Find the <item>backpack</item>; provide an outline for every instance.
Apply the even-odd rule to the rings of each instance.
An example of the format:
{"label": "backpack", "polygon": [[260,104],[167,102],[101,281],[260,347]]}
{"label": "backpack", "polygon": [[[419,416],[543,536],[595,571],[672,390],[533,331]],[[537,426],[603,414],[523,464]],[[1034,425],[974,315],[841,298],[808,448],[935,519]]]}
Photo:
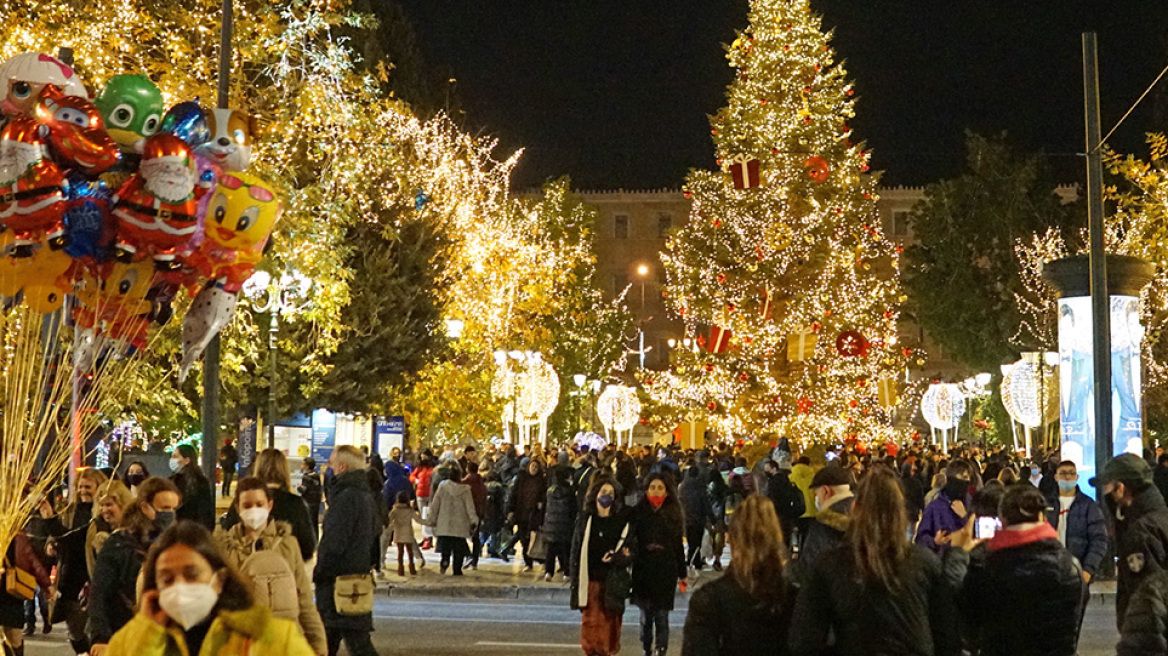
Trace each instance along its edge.
{"label": "backpack", "polygon": [[294,575],[287,561],[276,550],[260,549],[260,540],[253,547],[253,551],[243,562],[240,568],[240,574],[249,587],[256,602],[268,607],[275,617],[297,621],[299,616],[299,597]]}

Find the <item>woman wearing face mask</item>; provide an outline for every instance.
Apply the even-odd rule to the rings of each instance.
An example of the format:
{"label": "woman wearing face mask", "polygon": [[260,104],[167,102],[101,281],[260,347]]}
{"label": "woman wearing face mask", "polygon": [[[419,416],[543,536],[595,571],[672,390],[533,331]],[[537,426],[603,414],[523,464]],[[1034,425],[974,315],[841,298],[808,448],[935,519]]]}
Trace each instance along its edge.
{"label": "woman wearing face mask", "polygon": [[[247,477],[238,482],[233,507],[240,521],[229,529],[219,528],[214,535],[214,542],[227,563],[232,566],[253,594],[255,603],[268,606],[274,616],[297,622],[316,654],[325,654],[327,650],[325,631],[313,599],[313,591],[296,537],[288,524],[273,517],[273,491],[261,478]],[[255,586],[255,576],[264,577],[263,593]]]}
{"label": "woman wearing face mask", "polygon": [[175,448],[170,460],[170,469],[174,474],[171,479],[178,488],[182,497],[182,503],[177,512],[177,519],[193,521],[210,531],[214,529],[215,511],[215,500],[213,487],[199,466],[199,455],[197,450],[189,444],[182,444]]}
{"label": "woman wearing face mask", "polygon": [[[303,498],[291,491],[291,480],[287,459],[283,452],[275,448],[261,451],[252,466],[253,476],[261,481],[268,487],[272,499],[271,518],[276,521],[285,522],[290,528],[299,547],[302,559],[307,562],[313,558],[316,546],[316,526]],[[222,529],[231,529],[241,521],[235,504],[221,520]]]}
{"label": "woman wearing face mask", "polygon": [[[664,656],[668,650],[669,632],[669,613],[674,607],[674,591],[687,575],[682,537],[683,518],[675,487],[669,474],[656,472],[647,476],[645,497],[633,510],[632,520],[633,532],[637,537],[632,566],[632,601],[640,608],[641,640],[645,656]],[[654,630],[656,634],[656,651],[654,651]]]}
{"label": "woman wearing face mask", "polygon": [[208,653],[220,655],[275,656],[312,656],[313,651],[294,622],[275,617],[267,607],[253,602],[245,584],[225,561],[212,542],[211,535],[199,525],[183,521],[165,531],[151,550],[143,571],[142,593],[138,612],[129,623],[116,634],[110,644],[109,653],[116,656],[159,656]]}
{"label": "woman wearing face mask", "polygon": [[949,536],[964,527],[970,488],[974,486],[974,477],[973,466],[966,460],[955,460],[946,468],[946,483],[940,494],[926,507],[917,528],[915,542],[936,553],[941,553],[947,548]]}
{"label": "woman wearing face mask", "polygon": [[57,601],[53,608],[51,621],[66,623],[70,642],[75,654],[85,654],[90,646],[85,633],[87,615],[82,609],[81,596],[82,590],[89,582],[89,572],[86,564],[85,543],[87,532],[94,515],[94,500],[99,487],[107,482],[105,474],[93,468],[83,468],[77,472],[74,495],[67,507],[49,523],[50,548],[58,556],[58,572],[56,582]]}
{"label": "woman wearing face mask", "polygon": [[132,494],[136,494],[137,489],[146,479],[150,477],[150,473],[142,461],[132,461],[127,468],[124,477],[124,482]]}
{"label": "woman wearing face mask", "polygon": [[573,542],[571,562],[571,607],[582,611],[581,645],[586,656],[611,656],[619,651],[626,590],[615,589],[612,584],[621,582],[619,568],[627,568],[634,547],[629,519],[622,506],[619,486],[609,473],[594,475],[583,512],[578,518]]}
{"label": "woman wearing face mask", "polygon": [[174,524],[181,498],[178,488],[169,480],[153,477],[141,483],[135,502],[125,510],[120,527],[113,532],[97,556],[92,577],[88,608],[89,618],[87,630],[91,644],[90,656],[103,656],[111,637],[134,616],[138,576],[150,546],[164,530]]}
{"label": "woman wearing face mask", "polygon": [[122,482],[112,479],[100,488],[95,496],[97,508],[97,516],[90,524],[86,532],[85,549],[87,571],[92,579],[97,555],[104,546],[111,533],[121,526],[125,511],[133,505],[134,497]]}

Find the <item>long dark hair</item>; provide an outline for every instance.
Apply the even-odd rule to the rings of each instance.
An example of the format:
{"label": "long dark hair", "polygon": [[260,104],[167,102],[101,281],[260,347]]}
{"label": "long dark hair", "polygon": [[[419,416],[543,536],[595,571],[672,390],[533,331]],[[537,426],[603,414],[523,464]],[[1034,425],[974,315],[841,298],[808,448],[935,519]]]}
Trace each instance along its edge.
{"label": "long dark hair", "polygon": [[227,564],[212,541],[211,534],[203,527],[195,522],[184,520],[172,526],[162,533],[149,550],[143,569],[143,591],[157,590],[156,562],[160,554],[171,547],[180,544],[185,545],[207,560],[212,568],[223,577],[222,588],[216,608],[220,610],[242,610],[250,608],[253,604],[251,594],[236,572]]}
{"label": "long dark hair", "polygon": [[907,538],[907,520],[904,495],[895,473],[882,464],[871,470],[859,483],[851,513],[852,518],[847,534],[857,572],[865,583],[879,584],[894,593],[900,586],[899,574],[902,564],[910,552],[911,546]]}
{"label": "long dark hair", "polygon": [[605,485],[612,485],[614,492],[614,503],[610,511],[615,514],[623,509],[622,493],[620,485],[612,474],[605,472],[599,472],[593,475],[586,497],[584,512],[588,514],[596,514],[596,501],[599,494],[599,490]]}
{"label": "long dark hair", "polygon": [[[675,524],[680,525],[682,521],[682,511],[678,497],[677,488],[672,476],[666,472],[657,471],[647,475],[643,482],[643,487],[646,492],[653,481],[661,481],[666,490],[666,499],[662,506],[660,511]],[[651,507],[646,495],[638,504]]]}
{"label": "long dark hair", "polygon": [[150,477],[138,486],[136,496],[133,503],[128,507],[123,509],[124,513],[120,527],[131,533],[141,542],[145,542],[150,532],[154,526],[152,521],[141,509],[141,504],[151,505],[158,494],[165,492],[174,492],[182,502],[182,493],[172,481],[158,477]]}
{"label": "long dark hair", "polygon": [[189,444],[181,444],[174,449],[175,453],[190,461],[188,465],[183,468],[184,473],[191,473],[200,478],[206,479],[206,475],[198,465],[199,454],[197,449],[193,446]]}

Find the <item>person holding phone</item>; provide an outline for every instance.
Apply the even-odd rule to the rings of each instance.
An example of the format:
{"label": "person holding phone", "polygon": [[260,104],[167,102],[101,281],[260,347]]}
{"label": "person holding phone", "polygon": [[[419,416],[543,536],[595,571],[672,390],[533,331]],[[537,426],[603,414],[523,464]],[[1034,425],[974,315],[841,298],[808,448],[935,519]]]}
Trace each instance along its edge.
{"label": "person holding phone", "polygon": [[[974,652],[987,656],[1002,656],[1039,653],[1051,656],[1072,656],[1076,654],[1080,625],[1080,609],[1086,589],[1079,564],[1059,541],[1057,532],[1046,520],[1046,500],[1038,489],[1029,485],[1015,485],[1007,488],[1000,502],[1000,512],[1003,528],[986,542],[972,536],[976,516],[971,516],[964,528],[950,535],[951,548],[946,555],[946,571],[962,582],[959,596],[966,620],[967,638]],[[971,562],[968,554],[984,542],[986,546],[984,562],[962,571]],[[1027,617],[1027,622],[1019,622],[1018,617]]]}
{"label": "person holding phone", "polygon": [[571,608],[582,611],[581,645],[586,656],[611,656],[619,651],[623,616],[629,581],[627,576],[621,577],[621,570],[627,570],[634,549],[629,518],[623,507],[619,484],[609,473],[594,475],[583,512],[578,517],[573,541],[571,563]]}
{"label": "person holding phone", "polygon": [[139,610],[132,620],[114,635],[106,652],[110,656],[162,656],[175,653],[200,654],[204,644],[213,646],[216,654],[246,654],[250,656],[315,656],[295,622],[274,617],[268,607],[253,602],[246,586],[220,554],[206,529],[192,521],[183,521],[166,530],[156,541],[143,568],[143,582]]}

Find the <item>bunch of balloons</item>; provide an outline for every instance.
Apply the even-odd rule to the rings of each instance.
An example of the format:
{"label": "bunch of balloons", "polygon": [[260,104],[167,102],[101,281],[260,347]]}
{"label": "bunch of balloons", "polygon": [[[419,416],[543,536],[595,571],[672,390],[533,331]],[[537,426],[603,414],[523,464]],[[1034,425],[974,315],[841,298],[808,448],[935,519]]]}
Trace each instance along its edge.
{"label": "bunch of balloons", "polygon": [[272,186],[243,171],[249,166],[256,122],[239,110],[204,110],[197,101],[181,102],[165,111],[162,93],[145,75],[117,75],[93,99],[72,68],[50,55],[25,52],[0,64],[0,296],[6,309],[22,303],[43,314],[66,308],[81,337],[73,352],[77,366],[86,371],[108,356],[124,356],[146,346],[150,324],[163,325],[173,317],[172,301],[184,289],[196,295],[183,321],[182,381],[212,339],[232,318],[242,284],[253,274],[283,208]]}

